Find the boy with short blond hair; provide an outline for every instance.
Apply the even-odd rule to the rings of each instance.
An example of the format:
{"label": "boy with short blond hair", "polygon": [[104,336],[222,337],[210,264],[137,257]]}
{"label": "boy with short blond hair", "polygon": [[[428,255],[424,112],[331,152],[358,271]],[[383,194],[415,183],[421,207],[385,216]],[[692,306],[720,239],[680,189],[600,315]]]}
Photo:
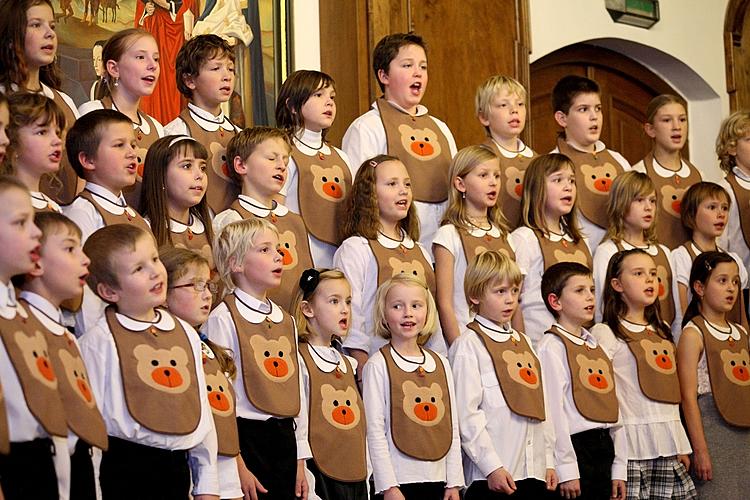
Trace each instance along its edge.
{"label": "boy with short blond hair", "polygon": [[240,192],[240,185],[232,181],[226,158],[226,147],[232,137],[241,130],[223,113],[222,106],[231,99],[235,81],[235,55],[230,45],[221,37],[211,34],[197,36],[186,42],[179,51],[176,61],[176,82],[179,92],[189,100],[187,107],[171,122],[165,126],[165,133],[171,135],[185,135],[193,137],[206,147],[209,155],[207,162],[209,183],[206,195],[210,207],[216,214],[228,208]]}
{"label": "boy with short blond hair", "polygon": [[500,197],[498,204],[509,223],[511,232],[521,224],[521,199],[525,171],[536,153],[519,138],[526,124],[527,112],[527,91],[515,78],[503,75],[494,75],[477,88],[475,99],[475,106],[478,119],[485,129],[487,136],[484,144],[491,148],[499,158],[502,175]]}
{"label": "boy with short blond hair", "polygon": [[606,205],[611,185],[616,176],[631,169],[629,162],[620,154],[607,148],[600,138],[601,132],[604,122],[602,113],[601,92],[597,82],[581,76],[569,75],[558,81],[553,90],[552,97],[554,117],[559,126],[563,129],[557,140],[557,147],[551,152],[564,154],[569,157],[575,167],[580,225],[592,248],[596,248],[602,239],[608,226]]}

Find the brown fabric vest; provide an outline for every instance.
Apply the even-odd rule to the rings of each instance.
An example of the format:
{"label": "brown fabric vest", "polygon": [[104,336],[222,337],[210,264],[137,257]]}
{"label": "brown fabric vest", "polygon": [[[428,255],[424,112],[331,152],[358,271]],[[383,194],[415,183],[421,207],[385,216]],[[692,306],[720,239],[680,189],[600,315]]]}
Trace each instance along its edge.
{"label": "brown fabric vest", "polygon": [[[673,276],[671,266],[668,258],[666,254],[660,246],[656,243],[657,254],[652,257],[657,267],[658,291],[661,319],[671,325],[675,318],[675,308],[674,297],[672,288],[673,280]],[[625,251],[621,241],[612,240],[618,251]]]}
{"label": "brown fabric vest", "polygon": [[192,232],[189,228],[180,233],[170,231],[170,237],[174,247],[192,250],[198,253],[208,261],[210,270],[215,272],[215,264],[214,266],[211,244],[208,238],[207,230],[200,234]]}
{"label": "brown fabric vest", "polygon": [[[116,318],[114,307],[108,306],[104,312],[117,349],[125,398],[129,414],[145,428],[157,433],[183,435],[193,432],[199,425],[201,414],[200,392],[197,382],[197,370],[191,345],[186,332],[175,317],[175,329],[167,332],[152,327],[143,331],[131,331],[122,326]],[[158,310],[162,314],[170,314],[164,310]]]}
{"label": "brown fabric vest", "polygon": [[132,216],[125,210],[122,214],[118,215],[111,213],[99,205],[95,199],[95,197],[91,192],[84,189],[78,196],[88,201],[102,218],[105,226],[108,226],[116,224],[126,224],[133,225],[151,233],[150,225],[136,212],[134,216]]}
{"label": "brown fabric vest", "polygon": [[592,421],[604,423],[614,423],[618,421],[619,408],[616,394],[614,373],[610,359],[599,345],[592,349],[586,344],[576,345],[554,326],[544,333],[555,335],[564,343],[569,370],[574,403],[579,413],[586,418]]}
{"label": "brown fabric vest", "polygon": [[729,424],[741,427],[750,427],[750,365],[748,336],[741,331],[741,337],[739,341],[735,341],[730,338],[726,341],[721,341],[717,339],[708,331],[708,327],[702,317],[698,316],[691,321],[698,327],[702,335],[713,398],[720,414]]}
{"label": "brown fabric vest", "polygon": [[6,455],[10,453],[10,443],[8,421],[4,395],[1,384],[0,386],[0,454]]}
{"label": "brown fabric vest", "polygon": [[608,198],[611,185],[615,178],[625,170],[612,156],[607,149],[597,153],[587,153],[576,150],[560,137],[557,142],[559,151],[570,158],[575,167],[574,171],[576,180],[578,201],[577,206],[585,218],[600,227],[606,229],[608,225],[606,203]]}
{"label": "brown fabric vest", "polygon": [[515,261],[515,254],[508,241],[505,233],[496,238],[488,234],[482,237],[478,237],[472,236],[469,232],[464,229],[456,228],[460,238],[465,257],[467,261],[467,265],[474,261],[476,256],[486,251],[491,250],[499,251],[505,254],[512,260]]}
{"label": "brown fabric vest", "polygon": [[739,211],[739,215],[740,225],[745,243],[750,248],[750,191],[747,190],[740,186],[734,173],[730,172],[726,176],[725,178],[734,193],[737,204],[737,208]]}
{"label": "brown fabric vest", "polygon": [[[208,188],[206,194],[206,198],[213,213],[217,214],[227,209],[241,192],[240,186],[229,177],[229,169],[232,163],[227,161],[226,154],[226,148],[229,142],[239,129],[232,124],[236,131],[231,132],[220,127],[215,131],[208,131],[202,128],[192,116],[189,109],[185,107],[179,116],[187,127],[189,135],[194,138],[205,147],[208,153],[207,163],[208,167]],[[224,119],[229,121],[229,117]]]}
{"label": "brown fabric vest", "polygon": [[407,372],[398,367],[392,357],[390,343],[379,350],[385,359],[389,378],[391,406],[390,410],[392,439],[397,449],[403,453],[418,460],[437,461],[446,456],[451,446],[453,438],[450,394],[445,369],[437,354],[425,348],[421,348],[433,357],[437,367],[432,373],[421,370]]}
{"label": "brown fabric vest", "polygon": [[[138,128],[134,129],[134,133],[136,141],[137,163],[137,173],[136,182],[134,185],[124,189],[123,193],[128,204],[132,207],[140,207],[140,198],[142,187],[142,180],[145,158],[149,147],[160,138],[157,131],[154,120],[145,113],[139,111],[139,117],[149,123],[150,131],[147,136]],[[107,96],[100,100],[105,109],[113,109],[113,103],[111,97]]]}
{"label": "brown fabric vest", "polygon": [[51,89],[53,93],[53,99],[63,112],[66,122],[66,126],[61,138],[63,147],[60,167],[57,173],[43,176],[40,182],[40,190],[59,204],[66,205],[72,202],[75,197],[79,178],[68,160],[65,148],[65,136],[68,130],[72,127],[76,120],[76,116],[56,89]]}
{"label": "brown fabric vest", "polygon": [[654,168],[654,160],[653,153],[649,153],[643,160],[647,176],[654,182],[657,194],[656,233],[658,241],[671,249],[675,248],[684,242],[689,236],[681,222],[680,211],[682,198],[690,186],[701,181],[701,176],[696,167],[687,161],[683,160],[690,168],[690,172],[688,178],[683,178],[675,174],[669,177],[663,177],[657,174]]}
{"label": "brown fabric vest", "polygon": [[439,203],[447,200],[449,183],[448,172],[451,159],[451,154],[448,142],[435,121],[428,115],[412,116],[397,109],[381,97],[376,102],[386,135],[387,143],[387,153],[400,159],[405,165],[410,176],[415,201],[431,203]]}
{"label": "brown fabric vest", "polygon": [[216,430],[218,443],[218,454],[231,457],[239,455],[240,450],[239,439],[236,418],[236,396],[232,385],[222,370],[215,353],[206,343],[201,341],[203,368],[206,378],[208,401],[212,412]]}
{"label": "brown fabric vest", "polygon": [[59,391],[59,378],[54,369],[43,325],[26,309],[19,303],[15,317],[11,319],[0,318],[0,336],[19,380],[28,409],[49,435],[67,437],[67,426],[65,412]]}
{"label": "brown fabric vest", "polygon": [[409,249],[402,245],[394,249],[387,248],[380,244],[377,239],[367,240],[378,266],[378,287],[387,280],[399,273],[409,272],[422,279],[427,285],[434,297],[436,292],[436,288],[434,271],[431,265],[425,258],[416,241],[413,247]]}
{"label": "brown fabric vest", "polygon": [[572,242],[562,239],[557,242],[553,242],[540,231],[534,230],[536,236],[540,246],[544,264],[544,270],[546,270],[555,263],[562,262],[577,262],[587,266],[587,267],[592,270],[593,260],[589,250],[583,238],[577,243]]}
{"label": "brown fabric vest", "polygon": [[677,404],[681,402],[680,386],[676,368],[676,348],[673,342],[661,337],[650,326],[637,333],[620,326],[620,334],[627,339],[626,344],[636,360],[638,379],[641,390],[646,397],[659,402]]}
{"label": "brown fabric vest", "polygon": [[[91,445],[106,451],[108,443],[107,430],[102,416],[99,410],[89,381],[90,379],[76,343],[66,331],[63,335],[56,335],[44,327],[45,336],[49,347],[49,354],[55,372],[60,378],[58,389],[64,407],[68,428],[81,439]],[[27,302],[21,301],[28,312],[29,307]]]}
{"label": "brown fabric vest", "polygon": [[291,317],[283,310],[283,320],[277,324],[268,319],[257,324],[245,320],[237,308],[235,294],[225,297],[224,302],[229,310],[236,329],[240,350],[244,388],[252,405],[263,412],[280,417],[296,417],[300,410],[300,390],[298,368],[298,353],[294,325]]}
{"label": "brown fabric vest", "polygon": [[358,392],[353,369],[346,357],[342,358],[347,370],[345,374],[337,368],[330,373],[320,370],[309,352],[307,347],[303,345],[299,352],[306,365],[310,378],[309,397],[309,440],[315,464],[326,476],[338,481],[349,482],[365,481],[367,477],[366,450],[366,423],[364,411],[364,405]]}
{"label": "brown fabric vest", "polygon": [[499,200],[498,204],[509,223],[509,229],[511,231],[522,225],[521,202],[521,198],[523,191],[523,183],[525,172],[529,165],[532,159],[538,156],[535,152],[531,158],[527,157],[521,154],[517,154],[514,158],[509,158],[503,155],[496,143],[491,138],[487,138],[483,144],[491,148],[499,158],[501,175],[501,186]]}
{"label": "brown fabric vest", "polygon": [[347,195],[351,192],[352,180],[350,169],[333,147],[329,145],[331,151],[331,155],[325,155],[321,152],[314,156],[309,156],[301,152],[295,145],[292,151],[292,156],[298,169],[298,186],[299,210],[309,233],[319,240],[332,245],[339,245],[341,241],[338,229],[343,220],[347,217],[344,201]]}
{"label": "brown fabric vest", "polygon": [[[286,310],[289,310],[296,293],[301,275],[307,269],[314,267],[309,244],[308,236],[303,220],[299,215],[290,211],[280,217],[270,213],[266,218],[275,225],[279,233],[279,250],[282,255],[283,272],[280,286],[269,291],[268,298]],[[258,217],[242,207],[238,199],[229,207],[240,214],[243,219],[248,219]]]}
{"label": "brown fabric vest", "polygon": [[521,334],[519,342],[512,338],[504,342],[497,342],[484,333],[478,323],[475,321],[466,326],[476,333],[490,356],[504,398],[509,408],[518,415],[542,421],[546,419],[542,378],[539,360],[533,352],[525,338]]}

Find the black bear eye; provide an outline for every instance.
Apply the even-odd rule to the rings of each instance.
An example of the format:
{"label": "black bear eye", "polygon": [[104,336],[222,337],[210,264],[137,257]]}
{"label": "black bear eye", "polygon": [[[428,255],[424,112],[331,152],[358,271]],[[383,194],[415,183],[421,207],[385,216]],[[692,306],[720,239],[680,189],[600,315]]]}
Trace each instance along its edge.
{"label": "black bear eye", "polygon": [[337,183],[341,182],[340,181],[338,177],[334,177],[334,181]]}
{"label": "black bear eye", "polygon": [[532,364],[530,363],[528,363],[528,367],[531,368],[532,368]]}
{"label": "black bear eye", "polygon": [[600,369],[599,371],[598,369],[598,373],[601,375],[603,375],[603,371]]}
{"label": "black bear eye", "polygon": [[322,179],[323,182],[327,182],[327,177],[325,176],[323,176]]}
{"label": "black bear eye", "polygon": [[339,404],[338,400],[334,400],[333,403],[334,407],[338,407],[339,405]]}
{"label": "black bear eye", "polygon": [[523,363],[517,362],[517,367],[522,368],[523,365],[521,364]]}
{"label": "black bear eye", "polygon": [[212,392],[212,387],[211,385],[207,385],[207,390],[208,392]]}
{"label": "black bear eye", "polygon": [[154,366],[158,366],[159,364],[158,360],[154,359],[151,360],[151,365]]}
{"label": "black bear eye", "polygon": [[413,270],[412,273],[414,276],[418,276],[418,274],[416,270]]}
{"label": "black bear eye", "polygon": [[611,178],[611,174],[610,173],[606,173],[605,176],[609,178],[610,176]]}
{"label": "black bear eye", "polygon": [[733,360],[730,362],[731,366],[735,366],[736,364],[737,363]]}
{"label": "black bear eye", "polygon": [[676,195],[672,195],[672,199],[676,201],[677,200],[677,196]]}
{"label": "black bear eye", "polygon": [[226,156],[227,155],[223,154],[221,156],[222,161],[226,162]]}
{"label": "black bear eye", "polygon": [[410,139],[413,141],[417,140],[416,139],[416,137],[414,136],[410,136]]}
{"label": "black bear eye", "polygon": [[420,397],[416,397],[415,400],[416,403],[421,403],[421,399]]}
{"label": "black bear eye", "polygon": [[270,357],[270,352],[268,351],[264,351],[264,357]]}
{"label": "black bear eye", "polygon": [[593,175],[592,173],[591,178],[595,180],[596,180],[596,175]]}
{"label": "black bear eye", "polygon": [[32,354],[34,358],[38,358],[38,354],[36,350],[35,350],[31,352],[33,353]]}
{"label": "black bear eye", "polygon": [[431,397],[430,400],[433,404],[434,403],[436,402],[436,398],[435,397]]}
{"label": "black bear eye", "polygon": [[178,366],[177,365],[177,362],[174,360],[170,360],[170,365],[174,367]]}
{"label": "black bear eye", "polygon": [[424,140],[425,142],[429,142],[429,137],[425,137]]}
{"label": "black bear eye", "polygon": [[289,243],[285,243],[284,246],[288,249],[290,248],[290,244]]}
{"label": "black bear eye", "polygon": [[350,400],[346,400],[345,403],[347,406],[351,406],[351,404]]}
{"label": "black bear eye", "polygon": [[278,353],[279,357],[283,357],[284,356],[284,352],[283,351],[279,351]]}
{"label": "black bear eye", "polygon": [[590,367],[588,370],[589,373],[593,373],[593,371]]}
{"label": "black bear eye", "polygon": [[667,350],[665,348],[663,351],[664,355],[668,355],[669,354]]}
{"label": "black bear eye", "polygon": [[76,378],[78,377],[78,373],[77,370],[74,370],[74,377]]}
{"label": "black bear eye", "polygon": [[520,184],[521,183],[521,179],[520,178],[516,178],[515,180],[516,184]]}
{"label": "black bear eye", "polygon": [[654,355],[658,355],[658,351],[655,349],[652,351]]}

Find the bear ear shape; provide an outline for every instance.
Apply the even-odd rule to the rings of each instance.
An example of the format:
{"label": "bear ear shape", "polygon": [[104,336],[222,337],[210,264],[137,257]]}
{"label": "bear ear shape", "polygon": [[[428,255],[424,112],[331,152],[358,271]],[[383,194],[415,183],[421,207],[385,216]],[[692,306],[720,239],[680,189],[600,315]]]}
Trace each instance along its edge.
{"label": "bear ear shape", "polygon": [[153,355],[154,349],[146,344],[139,344],[133,349],[133,353],[137,360],[142,360],[148,357]]}
{"label": "bear ear shape", "polygon": [[442,398],[443,394],[443,393],[442,389],[440,385],[436,383],[432,383],[430,387],[430,392],[434,395],[438,397]]}
{"label": "bear ear shape", "polygon": [[390,257],[388,261],[389,265],[394,269],[398,269],[401,267],[402,263],[398,258],[394,257]]}
{"label": "bear ear shape", "polygon": [[187,352],[186,354],[185,350],[178,346],[173,346],[169,351],[171,359],[172,357],[181,364],[186,365],[188,361]]}
{"label": "bear ear shape", "polygon": [[278,339],[279,346],[284,350],[287,351],[291,351],[291,345],[289,339],[285,336],[283,336]]}
{"label": "bear ear shape", "polygon": [[727,350],[724,350],[720,351],[720,356],[723,362],[726,363],[726,362],[731,360],[732,356],[731,352]]}
{"label": "bear ear shape", "polygon": [[507,364],[511,364],[515,362],[517,358],[514,352],[513,352],[509,350],[504,350],[502,354],[502,358],[506,363]]}
{"label": "bear ear shape", "polygon": [[591,363],[592,361],[584,355],[579,353],[576,357],[576,361],[578,365],[584,367]]}
{"label": "bear ear shape", "polygon": [[336,391],[334,387],[332,385],[328,384],[323,384],[320,388],[321,395],[323,399],[327,401],[331,399],[335,393]]}
{"label": "bear ear shape", "polygon": [[406,124],[403,124],[399,125],[398,130],[401,135],[411,135],[414,130],[414,129]]}
{"label": "bear ear shape", "polygon": [[357,392],[354,387],[350,386],[349,386],[345,389],[345,393],[347,397],[353,400],[357,399]]}
{"label": "bear ear shape", "polygon": [[314,176],[319,177],[323,175],[324,174],[324,170],[321,166],[314,164],[313,163],[310,167],[311,171],[312,172]]}
{"label": "bear ear shape", "polygon": [[418,387],[414,382],[410,380],[405,380],[402,385],[402,389],[403,393],[407,395],[412,393],[416,391]]}
{"label": "bear ear shape", "polygon": [[266,339],[261,335],[253,335],[250,339],[250,344],[254,351],[257,351],[263,348],[267,345]]}
{"label": "bear ear shape", "polygon": [[644,351],[648,352],[648,350],[652,348],[653,344],[653,342],[652,342],[647,339],[640,339],[642,340],[638,343]]}

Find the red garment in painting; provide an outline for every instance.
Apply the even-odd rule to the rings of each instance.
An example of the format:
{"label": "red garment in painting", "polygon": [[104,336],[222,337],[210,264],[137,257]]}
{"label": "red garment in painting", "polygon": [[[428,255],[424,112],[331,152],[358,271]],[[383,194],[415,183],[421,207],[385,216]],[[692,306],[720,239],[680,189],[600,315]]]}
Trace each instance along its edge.
{"label": "red garment in painting", "polygon": [[176,57],[185,40],[184,33],[185,28],[183,15],[190,10],[193,14],[193,19],[197,18],[195,0],[168,0],[170,9],[166,9],[156,4],[152,15],[145,15],[146,4],[141,0],[136,3],[135,26],[150,32],[155,39],[159,48],[160,58],[160,75],[152,95],[143,97],[140,102],[140,110],[150,115],[163,124],[169,123],[178,116],[181,110],[187,104],[182,102],[182,97],[176,87]]}

